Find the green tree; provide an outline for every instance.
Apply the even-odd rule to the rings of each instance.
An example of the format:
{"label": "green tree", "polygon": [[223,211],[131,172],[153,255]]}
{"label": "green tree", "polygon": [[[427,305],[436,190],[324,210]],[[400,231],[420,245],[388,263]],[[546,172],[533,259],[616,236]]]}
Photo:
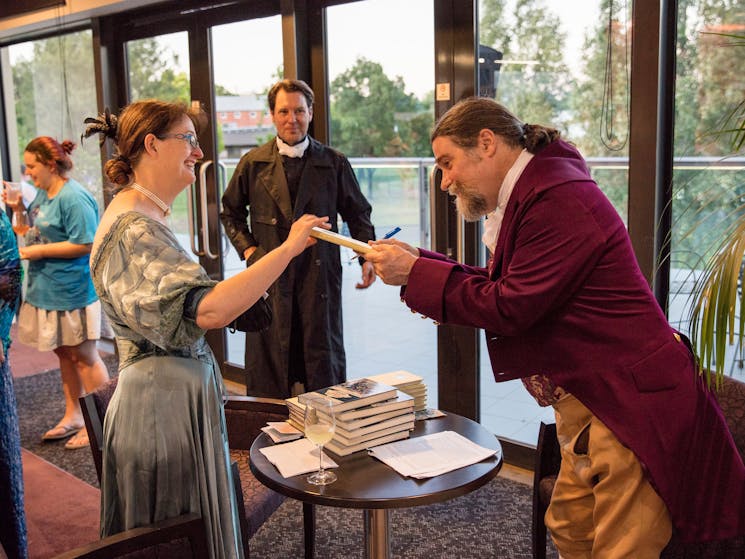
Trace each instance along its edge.
{"label": "green tree", "polygon": [[[413,95],[405,92],[405,83],[399,75],[393,80],[385,74],[381,64],[359,57],[353,66],[335,78],[330,87],[331,113],[331,139],[334,146],[350,157],[398,157],[413,156],[424,157],[431,156],[428,135],[433,122],[432,106],[420,101]],[[367,183],[368,196],[372,194],[374,168],[358,169],[361,180]]]}
{"label": "green tree", "polygon": [[[96,103],[91,32],[87,30],[34,41],[31,58],[18,60],[12,67],[17,131],[17,145],[18,154],[22,161],[24,147],[36,136],[48,135],[60,141],[68,139],[80,144],[84,118],[96,114]],[[87,142],[75,150],[72,155],[74,163],[73,176],[94,194],[102,205],[102,185],[100,153],[96,142]]]}
{"label": "green tree", "polygon": [[179,57],[170,49],[161,45],[155,37],[127,42],[127,53],[129,76],[130,100],[155,98],[167,101],[180,101],[189,103],[191,98],[189,77],[183,72],[177,72],[173,69],[178,67]]}
{"label": "green tree", "polygon": [[14,91],[14,100],[16,117],[17,137],[17,150],[19,154],[22,154],[23,149],[28,142],[36,136],[35,102],[33,93],[34,83],[33,65],[31,61],[27,60],[20,60],[14,65],[12,70]]}
{"label": "green tree", "polygon": [[[422,125],[426,120],[422,113],[432,114],[428,104],[405,92],[405,84],[401,76],[391,79],[385,74],[381,65],[361,57],[357,59],[355,65],[336,77],[330,85],[331,113],[331,136],[334,146],[349,156],[359,157],[408,156],[426,156],[432,152],[416,153],[413,148],[422,149],[420,140]],[[429,126],[433,122],[430,115]]]}
{"label": "green tree", "polygon": [[[745,98],[745,58],[738,56],[741,47],[734,46],[734,39],[725,35],[742,28],[745,23],[745,10],[741,1],[688,0],[679,6],[678,63],[676,87],[675,156],[707,156],[722,157],[732,154],[732,136],[718,133],[723,128],[728,116]],[[742,201],[745,196],[745,176],[742,171],[708,171],[697,169],[680,169],[674,173],[673,237],[672,242],[674,263],[693,269],[700,269],[716,248],[722,232],[743,219]]]}
{"label": "green tree", "polygon": [[562,129],[566,123],[567,96],[569,89],[569,71],[563,61],[565,35],[560,30],[560,18],[545,6],[544,0],[516,0],[513,11],[508,13],[505,0],[482,0],[479,33],[480,43],[500,51],[507,62],[500,69],[496,98],[521,118],[527,121],[552,125]]}

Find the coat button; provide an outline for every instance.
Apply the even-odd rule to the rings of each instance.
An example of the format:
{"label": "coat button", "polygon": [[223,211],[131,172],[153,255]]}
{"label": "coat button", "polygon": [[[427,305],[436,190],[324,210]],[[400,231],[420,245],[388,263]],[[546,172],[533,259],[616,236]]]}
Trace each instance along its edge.
{"label": "coat button", "polygon": [[321,260],[316,258],[315,263],[317,266],[321,266]]}
{"label": "coat button", "polygon": [[272,218],[271,220],[271,224],[274,225],[278,224],[277,223],[277,219],[276,218]]}

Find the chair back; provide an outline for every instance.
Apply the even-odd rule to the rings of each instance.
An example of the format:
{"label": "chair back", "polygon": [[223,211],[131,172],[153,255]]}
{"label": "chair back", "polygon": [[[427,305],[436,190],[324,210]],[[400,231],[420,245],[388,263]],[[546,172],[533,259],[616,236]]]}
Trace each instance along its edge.
{"label": "chair back", "polygon": [[117,558],[138,559],[201,559],[209,555],[206,529],[204,519],[198,514],[186,514],[181,516],[160,521],[156,523],[131,529],[102,539],[96,542],[70,550],[53,559],[112,559]]}
{"label": "chair back", "polygon": [[79,398],[86,428],[89,438],[91,450],[98,480],[100,485],[101,480],[103,441],[103,422],[107,408],[118,382],[118,377],[114,377],[91,392]]}
{"label": "chair back", "polygon": [[745,382],[739,380],[729,376],[725,376],[720,390],[716,391],[716,396],[734,440],[736,446],[744,462],[745,462]]}

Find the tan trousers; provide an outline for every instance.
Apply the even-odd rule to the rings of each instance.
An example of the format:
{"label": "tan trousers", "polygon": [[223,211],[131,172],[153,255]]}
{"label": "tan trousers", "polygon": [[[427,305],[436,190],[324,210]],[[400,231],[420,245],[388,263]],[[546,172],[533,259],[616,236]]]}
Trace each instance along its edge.
{"label": "tan trousers", "polygon": [[672,529],[670,516],[666,506],[647,480],[635,455],[618,441],[614,434],[577,399],[567,394],[554,405],[558,437],[561,448],[562,463],[545,521],[562,559],[592,558],[597,559],[657,559],[671,537]]}

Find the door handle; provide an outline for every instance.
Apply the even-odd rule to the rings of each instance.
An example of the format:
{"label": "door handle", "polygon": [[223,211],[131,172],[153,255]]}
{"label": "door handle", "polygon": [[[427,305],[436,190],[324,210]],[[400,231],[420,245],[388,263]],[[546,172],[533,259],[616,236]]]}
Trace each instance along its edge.
{"label": "door handle", "polygon": [[438,237],[437,232],[436,197],[439,190],[442,179],[442,171],[436,164],[432,170],[430,176],[429,200],[430,218],[430,250],[436,250],[435,241]]}
{"label": "door handle", "polygon": [[198,191],[200,199],[201,233],[203,254],[213,260],[219,259],[219,255],[211,252],[210,247],[208,220],[207,195],[207,170],[213,162],[211,161],[204,161],[200,167],[198,185]]}
{"label": "door handle", "polygon": [[189,236],[192,253],[198,256],[204,256],[204,252],[199,250],[196,245],[195,227],[194,218],[194,206],[193,202],[194,194],[194,189],[195,183],[192,183],[189,188],[189,191],[187,195],[187,217]]}
{"label": "door handle", "polygon": [[[227,178],[227,167],[223,162],[218,160],[216,163],[219,170],[218,181],[218,204],[221,209],[222,207],[222,197],[225,191],[228,179]],[[223,255],[227,253],[229,249],[227,235],[220,234]]]}

